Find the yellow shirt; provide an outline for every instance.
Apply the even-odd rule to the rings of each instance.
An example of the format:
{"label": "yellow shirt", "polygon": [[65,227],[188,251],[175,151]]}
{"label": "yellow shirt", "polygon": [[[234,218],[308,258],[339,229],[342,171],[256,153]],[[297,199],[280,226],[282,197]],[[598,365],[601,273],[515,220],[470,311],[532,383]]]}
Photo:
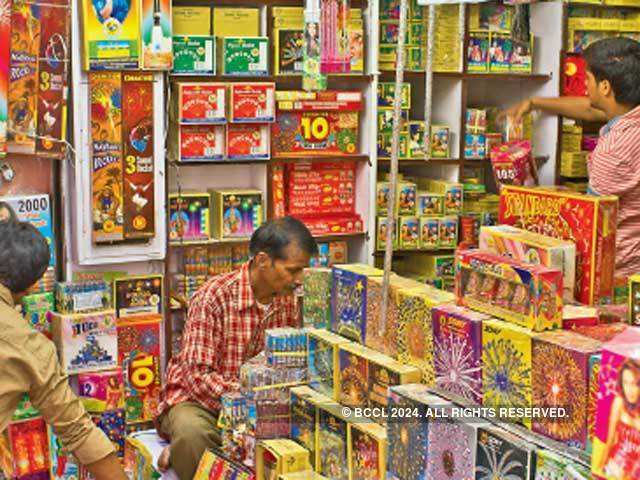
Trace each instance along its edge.
{"label": "yellow shirt", "polygon": [[16,311],[11,294],[8,289],[0,284],[0,433],[6,429],[23,394],[28,393],[32,404],[39,411],[46,422],[50,424],[63,445],[83,464],[90,464],[102,459],[114,451],[114,447],[103,432],[95,426],[80,401],[70,388],[66,376],[60,367],[55,346],[42,334],[34,330],[22,316]]}

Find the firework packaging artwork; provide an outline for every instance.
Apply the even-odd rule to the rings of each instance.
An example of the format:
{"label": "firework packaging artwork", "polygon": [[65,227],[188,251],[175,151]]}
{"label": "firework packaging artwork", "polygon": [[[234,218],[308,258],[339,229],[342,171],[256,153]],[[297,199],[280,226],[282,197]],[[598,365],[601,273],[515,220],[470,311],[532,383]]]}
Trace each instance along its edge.
{"label": "firework packaging artwork", "polygon": [[[379,82],[377,87],[378,109],[393,109],[393,105],[395,92],[395,83],[389,82]],[[411,83],[403,83],[401,86],[401,110],[407,110],[411,108]]]}
{"label": "firework packaging artwork", "polygon": [[562,271],[552,270],[540,265],[532,265],[519,262],[510,258],[476,250],[463,250],[456,253],[456,297],[458,304],[481,311],[529,329],[537,331],[560,328],[562,323]]}
{"label": "firework packaging artwork", "polygon": [[409,158],[424,158],[425,154],[425,150],[429,146],[425,144],[426,138],[426,130],[425,123],[421,121],[411,121],[408,125],[408,133],[409,137],[408,144],[408,151],[407,153]]}
{"label": "firework packaging artwork", "polygon": [[139,68],[140,64],[141,43],[140,38],[140,2],[125,2],[113,5],[103,0],[82,0],[83,37],[83,69],[88,70],[112,70],[135,69]]}
{"label": "firework packaging artwork", "polygon": [[210,203],[211,199],[209,193],[193,193],[169,194],[169,237],[170,241],[191,241],[206,240],[210,238]]}
{"label": "firework packaging artwork", "polygon": [[125,436],[126,438],[125,427],[125,411],[121,409],[102,412],[101,414],[92,417],[95,424],[98,428],[104,432],[115,448],[117,456],[121,458],[124,456]]}
{"label": "firework packaging artwork", "polygon": [[587,439],[586,450],[590,455],[593,450],[593,442],[595,434],[595,424],[597,409],[597,405],[599,397],[599,376],[602,358],[601,353],[591,355],[589,361],[589,388],[587,408],[587,422],[588,432]]}
{"label": "firework packaging artwork", "polygon": [[118,365],[118,342],[114,310],[104,310],[106,311],[84,314],[65,314],[51,313],[52,335],[58,351],[61,366],[67,373],[72,374],[113,369]]}
{"label": "firework packaging artwork", "polygon": [[316,470],[321,474],[331,479],[338,480],[349,480],[348,457],[347,428],[347,419],[341,413],[341,408],[336,405],[326,404],[321,406],[319,413],[318,442],[316,456]]}
{"label": "firework packaging artwork", "polygon": [[50,469],[49,473],[52,480],[78,480],[79,476],[79,465],[77,461],[73,456],[72,453],[67,451],[62,445],[52,428],[48,426],[49,449],[50,461]]}
{"label": "firework packaging artwork", "polygon": [[576,245],[576,300],[587,305],[605,303],[613,297],[613,276],[615,265],[615,245],[617,214],[617,197],[581,195],[571,192],[555,190],[550,188],[533,188],[510,186],[504,186],[501,192],[499,221],[502,223],[556,238],[573,241]]}
{"label": "firework packaging artwork", "polygon": [[116,316],[119,318],[150,314],[162,314],[162,302],[163,294],[162,289],[163,279],[163,275],[152,275],[150,276],[139,276],[119,278],[115,279],[113,287],[114,292]]}
{"label": "firework packaging artwork", "polygon": [[582,326],[597,326],[599,323],[599,316],[597,308],[578,305],[563,305],[563,311],[562,328],[565,330],[573,330],[577,327]]}
{"label": "firework packaging artwork", "polygon": [[[67,85],[69,42],[69,7],[62,1],[52,5],[45,2],[22,3],[14,1],[11,16],[12,33],[10,42],[5,43],[11,50],[9,65],[8,105],[8,149],[10,153],[23,153],[57,157],[63,155],[66,130]],[[0,108],[0,125],[2,122],[2,108]],[[0,144],[2,144],[2,132],[0,132]]]}
{"label": "firework packaging artwork", "polygon": [[170,131],[169,136],[170,140],[169,145],[169,152],[178,162],[193,162],[222,161],[225,157],[226,148],[225,131],[225,125],[180,125]]}
{"label": "firework packaging artwork", "polygon": [[469,40],[467,56],[468,67],[467,67],[469,72],[480,73],[486,73],[489,69],[489,32],[483,31],[472,31],[469,35]]}
{"label": "firework packaging artwork", "polygon": [[340,398],[340,377],[339,354],[340,346],[350,341],[341,336],[325,330],[317,329],[309,329],[308,334],[308,372],[309,386],[318,392],[336,401]]}
{"label": "firework packaging artwork", "polygon": [[303,317],[305,325],[328,330],[331,323],[331,305],[330,301],[331,297],[332,273],[330,268],[317,267],[305,269],[303,277],[304,303],[303,301]]}
{"label": "firework packaging artwork", "polygon": [[[588,424],[587,419],[589,396],[589,362],[591,355],[598,352],[602,346],[600,342],[566,330],[541,333],[533,338],[532,360],[534,367],[532,371],[533,404],[537,407],[548,408],[564,408],[568,415],[564,418],[543,417],[534,419],[532,425],[534,431],[575,448],[585,450],[588,437]],[[540,368],[546,365],[554,368]]]}
{"label": "firework packaging artwork", "polygon": [[436,421],[430,422],[428,430],[428,438],[429,444],[427,456],[427,462],[426,479],[453,479],[468,480],[475,479],[475,463],[478,429],[478,423],[468,423],[452,419],[443,419]]}
{"label": "firework packaging artwork", "polygon": [[565,471],[570,462],[568,459],[550,450],[542,449],[538,449],[536,452],[536,478],[547,479],[552,480],[561,479],[563,480],[570,477],[565,476]]}
{"label": "firework packaging artwork", "polygon": [[322,403],[329,403],[331,399],[320,394],[308,387],[303,386],[291,388],[291,439],[297,442],[304,447],[310,452],[310,462],[312,467],[315,466],[316,454],[316,436],[318,417],[319,412],[318,405]]}
{"label": "firework packaging artwork", "polygon": [[400,289],[396,296],[398,307],[398,318],[397,329],[397,339],[398,361],[413,366],[419,369],[421,373],[421,382],[433,387],[435,381],[434,366],[434,340],[432,328],[432,309],[439,305],[454,301],[454,295],[427,285],[421,285],[420,287],[409,289]]}
{"label": "firework packaging artwork", "polygon": [[222,124],[226,123],[226,110],[227,86],[223,83],[176,83],[177,95],[177,101],[176,105],[177,115],[178,124]]}
{"label": "firework packaging artwork", "polygon": [[153,100],[153,73],[122,73],[122,92],[123,98],[122,112],[124,176],[123,216],[124,240],[139,240],[152,238],[155,234],[154,189],[154,151]]}
{"label": "firework packaging artwork", "polygon": [[271,154],[271,143],[269,126],[265,124],[228,124],[226,130],[226,155],[228,160],[266,160],[270,158]]}
{"label": "firework packaging artwork", "polygon": [[454,249],[458,243],[458,216],[447,216],[439,219],[439,246],[444,249],[449,248]]}
{"label": "firework packaging artwork", "polygon": [[145,70],[171,70],[173,63],[172,40],[172,3],[168,0],[141,0],[140,4],[141,32],[140,31],[142,52],[141,59],[141,68]]}
{"label": "firework packaging artwork", "polygon": [[636,328],[630,328],[603,346],[599,377],[599,388],[592,453],[592,471],[595,479],[632,479],[640,476],[640,460],[638,456],[640,445],[640,428],[633,420],[637,410],[638,387],[640,376],[640,356],[637,351],[640,340],[640,331]]}
{"label": "firework packaging artwork", "polygon": [[23,314],[25,318],[33,328],[50,338],[51,336],[51,328],[48,317],[48,312],[55,310],[55,297],[51,291],[46,293],[35,293],[24,296],[21,300]]}
{"label": "firework packaging artwork", "polygon": [[190,34],[187,36],[174,36],[172,41],[173,45],[173,73],[195,75],[213,75],[216,71],[216,42],[215,37],[204,35],[194,35]]}
{"label": "firework packaging artwork", "polygon": [[362,93],[358,91],[328,91],[309,93],[298,91],[276,91],[277,111],[276,123],[272,127],[274,156],[314,155],[359,154],[359,113],[362,108]]}
{"label": "firework packaging artwork", "polygon": [[430,192],[417,192],[417,212],[418,216],[439,216],[444,214],[444,195]]}
{"label": "firework packaging artwork", "polygon": [[119,367],[113,370],[102,372],[98,372],[82,373],[78,375],[78,384],[79,396],[88,412],[97,413],[124,408],[124,382],[122,369]]}
{"label": "firework packaging artwork", "polygon": [[416,205],[417,187],[415,183],[409,182],[402,182],[398,185],[397,192],[397,199],[396,203],[397,213],[402,216],[411,216],[416,215]]}
{"label": "firework packaging artwork", "polygon": [[125,385],[125,406],[127,423],[139,423],[153,420],[160,398],[161,381],[160,358],[160,332],[162,316],[158,315],[147,315],[149,316],[118,319],[117,331],[119,363],[123,369]]}
{"label": "firework packaging artwork", "polygon": [[[482,380],[483,406],[497,408],[524,408],[532,406],[532,334],[523,328],[500,320],[491,319],[483,321],[482,344]],[[528,426],[530,422],[527,417],[521,420]]]}
{"label": "firework packaging artwork", "polygon": [[492,427],[480,427],[478,431],[478,439],[476,453],[475,478],[479,480],[487,480],[496,478],[525,480],[531,478],[535,469],[535,452],[532,445],[505,431]]}
{"label": "firework packaging artwork", "polygon": [[11,22],[12,12],[10,0],[3,0],[0,4],[0,100],[0,157],[6,155],[7,149],[7,132],[9,83],[10,75],[10,56]]}
{"label": "firework packaging artwork", "polygon": [[274,75],[282,75],[303,74],[304,48],[304,13],[302,8],[298,7],[275,7],[272,9],[273,15],[273,22],[274,28],[273,32],[274,44]]}
{"label": "firework packaging artwork", "polygon": [[346,343],[339,346],[339,375],[340,389],[339,402],[350,407],[365,407],[368,403],[368,386],[367,382],[368,374],[368,360],[367,355],[374,352],[361,345],[350,343]]}
{"label": "firework packaging artwork", "polygon": [[[377,114],[377,127],[379,133],[391,134],[393,129],[393,121],[394,115],[393,110],[379,110]],[[405,110],[401,111],[400,120],[401,130],[403,133],[407,131],[407,125],[409,121],[409,111]]]}
{"label": "firework packaging artwork", "polygon": [[256,477],[267,479],[276,478],[281,474],[308,470],[310,466],[309,459],[309,451],[292,440],[286,439],[277,439],[273,440],[264,440],[259,442],[256,447]]}
{"label": "firework packaging artwork", "polygon": [[435,347],[434,358],[436,387],[463,399],[467,402],[482,404],[482,336],[483,322],[492,319],[488,315],[455,305],[441,305],[434,308],[432,312],[433,320],[433,334]]}
{"label": "firework packaging artwork", "polygon": [[629,313],[629,320],[632,325],[639,326],[640,324],[640,275],[634,275],[629,278],[628,283],[628,293],[629,305],[628,309]]}
{"label": "firework packaging artwork", "polygon": [[332,331],[363,344],[366,343],[367,286],[369,277],[381,277],[383,271],[364,264],[333,266],[332,305]]}
{"label": "firework packaging artwork", "polygon": [[57,282],[55,287],[56,312],[67,314],[95,312],[110,308],[112,304],[112,294],[110,285],[103,281],[88,281],[86,282]]}
{"label": "firework packaging artwork", "polygon": [[359,423],[349,423],[348,428],[348,454],[350,477],[351,480],[384,480],[386,477],[386,431],[382,426],[372,423],[357,422]]}
{"label": "firework packaging artwork", "polygon": [[49,476],[49,449],[47,427],[42,417],[10,423],[5,431],[0,436],[0,473],[4,472],[5,478],[22,479],[47,480]]}
{"label": "firework packaging artwork", "polygon": [[266,37],[223,37],[222,44],[220,64],[222,65],[222,74],[228,76],[269,76],[268,60],[269,48],[269,39]]}
{"label": "firework packaging artwork", "polygon": [[[389,228],[391,220],[386,217],[377,217],[377,238],[376,246],[377,250],[384,250],[386,246],[387,236],[387,229]],[[394,230],[392,234],[392,239],[393,247],[396,248],[398,247],[398,224],[396,223]]]}
{"label": "firework packaging artwork", "polygon": [[574,297],[576,269],[576,248],[574,243],[506,225],[497,226],[482,226],[480,230],[479,243],[480,249],[511,258],[527,263],[543,265],[550,268],[563,271],[563,286],[565,293],[565,297],[570,299]]}
{"label": "firework packaging artwork", "polygon": [[420,248],[420,222],[418,217],[412,216],[403,216],[399,218],[399,244],[401,249],[410,250],[416,250]]}
{"label": "firework packaging artwork", "polygon": [[211,230],[214,238],[224,239],[233,238],[249,238],[253,233],[264,221],[264,213],[262,195],[261,190],[243,190],[231,189],[229,190],[216,190],[211,192],[212,202]]}
{"label": "firework packaging artwork", "polygon": [[229,121],[239,123],[270,123],[275,121],[275,83],[232,83],[229,87],[229,93],[230,99],[229,106],[230,110],[229,115]]}

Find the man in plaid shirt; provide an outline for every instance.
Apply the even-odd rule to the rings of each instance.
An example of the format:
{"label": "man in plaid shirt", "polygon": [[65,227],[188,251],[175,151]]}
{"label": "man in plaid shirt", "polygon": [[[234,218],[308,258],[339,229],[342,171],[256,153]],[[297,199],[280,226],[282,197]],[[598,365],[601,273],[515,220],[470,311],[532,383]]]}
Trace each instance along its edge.
{"label": "man in plaid shirt", "polygon": [[158,413],[157,422],[159,432],[172,443],[159,458],[159,467],[164,470],[171,466],[182,480],[192,480],[201,456],[207,448],[221,445],[221,436],[216,426],[220,409],[220,397],[223,393],[238,390],[240,366],[263,350],[265,329],[298,325],[298,308],[294,292],[301,284],[303,271],[309,264],[310,258],[318,253],[317,245],[310,232],[302,222],[289,216],[268,222],[255,231],[250,242],[250,260],[237,271],[216,276],[200,288],[191,301],[185,328],[181,352],[170,361]]}

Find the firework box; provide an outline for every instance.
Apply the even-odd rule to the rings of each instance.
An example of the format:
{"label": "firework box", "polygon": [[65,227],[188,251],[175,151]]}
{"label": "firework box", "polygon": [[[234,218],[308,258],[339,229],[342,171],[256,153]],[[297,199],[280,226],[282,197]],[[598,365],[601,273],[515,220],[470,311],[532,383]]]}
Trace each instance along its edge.
{"label": "firework box", "polygon": [[582,326],[595,326],[599,324],[599,316],[596,308],[579,305],[564,305],[563,308],[562,329],[567,330],[573,330],[577,327]]}
{"label": "firework box", "polygon": [[374,423],[357,422],[348,424],[348,444],[349,480],[385,480],[386,476],[386,432],[385,428]]}
{"label": "firework box", "polygon": [[154,193],[154,150],[153,101],[153,73],[131,73],[125,72],[122,76],[122,92],[123,98],[122,115],[123,141],[123,156],[125,163],[123,172],[124,194],[123,198],[124,202],[123,207],[124,220],[123,224],[125,240],[133,240],[148,239],[155,236]]}
{"label": "firework box", "polygon": [[[533,366],[532,375],[533,404],[537,407],[559,407],[567,409],[568,418],[543,417],[534,419],[532,423],[532,430],[545,436],[579,449],[585,450],[588,436],[587,410],[589,394],[589,360],[592,354],[597,353],[601,346],[600,342],[566,330],[553,331],[536,335],[533,340],[532,361]],[[554,368],[544,368],[545,364]]]}
{"label": "firework box", "polygon": [[161,315],[149,315],[145,317],[136,317],[120,319],[117,326],[119,364],[122,365],[125,383],[125,398],[126,418],[127,424],[146,422],[154,419],[160,396],[161,383],[160,332],[162,319]]}
{"label": "firework box", "polygon": [[48,319],[48,312],[55,310],[55,298],[53,293],[50,292],[46,293],[41,293],[31,294],[23,297],[21,301],[23,314],[25,318],[33,328],[49,337],[51,336],[51,326]]}
{"label": "firework box", "polygon": [[383,271],[364,264],[333,266],[332,305],[332,331],[361,343],[366,343],[367,284],[368,278],[382,276]]}
{"label": "firework box", "polygon": [[468,56],[467,60],[468,64],[467,68],[469,72],[480,73],[486,73],[489,69],[489,32],[483,31],[472,31],[469,35]]}
{"label": "firework box", "polygon": [[595,434],[595,424],[599,394],[599,377],[602,357],[601,353],[591,355],[589,359],[589,389],[587,409],[587,421],[588,433],[586,447],[586,452],[591,455],[593,451],[593,442]]}
{"label": "firework box", "polygon": [[214,7],[213,12],[212,33],[219,37],[231,37],[235,36],[254,37],[259,35],[260,27],[260,12],[259,8],[222,8]]}
{"label": "firework box", "polygon": [[39,417],[40,415],[39,411],[34,408],[28,395],[24,393],[20,400],[18,405],[15,410],[11,419],[12,421],[16,421]]}
{"label": "firework box", "polygon": [[501,478],[528,479],[532,477],[535,471],[535,451],[533,445],[507,432],[494,427],[480,427],[478,431],[478,437],[475,468],[476,472],[488,472],[489,478]]}
{"label": "firework box", "polygon": [[222,67],[222,74],[226,76],[269,76],[268,60],[269,54],[269,39],[266,37],[226,37],[222,38],[222,46],[221,53],[222,57],[219,62]]}
{"label": "firework box", "polygon": [[[389,219],[386,217],[377,217],[377,227],[376,246],[377,250],[384,250],[386,246],[387,230],[389,226]],[[398,247],[398,237],[397,232],[398,224],[396,224],[392,237],[393,247],[396,248]]]}
{"label": "firework box", "polygon": [[[392,110],[394,101],[395,91],[395,83],[391,82],[379,82],[377,89],[378,109],[387,109]],[[409,110],[411,107],[411,83],[403,83],[401,86],[401,110]]]}
{"label": "firework box", "polygon": [[321,474],[333,480],[349,480],[348,457],[348,444],[347,429],[348,419],[341,414],[342,408],[335,404],[321,404],[319,410],[319,416],[316,458],[316,471]]}
{"label": "firework box", "polygon": [[357,407],[361,408],[367,406],[368,402],[367,380],[368,376],[369,357],[376,353],[372,350],[361,345],[352,343],[346,343],[339,346],[339,367],[338,371],[339,381],[339,402],[344,405],[351,407]]}
{"label": "firework box", "polygon": [[101,13],[104,3],[96,3],[90,0],[83,0],[82,5],[83,35],[83,69],[88,70],[109,70],[136,69],[140,66],[141,43],[140,34],[140,2],[135,2],[114,5],[109,17],[105,18]]}
{"label": "firework box", "polygon": [[640,358],[637,347],[640,341],[640,328],[629,328],[620,335],[603,346],[599,378],[599,391],[595,421],[595,433],[592,450],[592,472],[595,478],[635,478],[639,466],[637,458],[632,452],[637,452],[639,447],[640,429],[625,420],[632,415],[629,396],[636,394],[633,385],[637,385],[640,368]]}
{"label": "firework box", "polygon": [[[482,341],[482,380],[483,406],[493,408],[524,408],[532,406],[532,333],[524,328],[499,320],[492,319],[483,322]],[[521,419],[526,426],[530,425],[530,419]]]}
{"label": "firework box", "polygon": [[207,193],[181,193],[181,194],[169,194],[169,239],[174,242],[179,241],[189,241],[208,240],[210,236],[210,195]]}
{"label": "firework box", "polygon": [[30,223],[44,236],[49,246],[50,255],[49,266],[56,266],[55,236],[51,213],[51,204],[49,194],[37,194],[35,195],[24,195],[8,197],[0,197],[1,201],[7,203],[11,208],[19,221]]}
{"label": "firework box", "polygon": [[614,323],[610,324],[600,324],[596,326],[579,326],[574,329],[574,331],[580,334],[600,341],[604,343],[609,342],[624,334],[630,328],[628,324],[622,323]]}
{"label": "firework box", "polygon": [[295,387],[290,390],[291,398],[291,405],[290,409],[291,413],[291,439],[297,442],[307,449],[310,453],[310,462],[312,467],[315,466],[316,456],[317,427],[319,410],[318,405],[325,403],[332,403],[331,399],[320,394],[308,387],[304,386],[302,387]]}
{"label": "firework box", "polygon": [[114,446],[116,455],[121,458],[124,457],[125,437],[126,437],[125,428],[125,413],[124,409],[119,409],[117,410],[106,411],[98,415],[92,416],[94,424],[104,433]]}
{"label": "firework box", "polygon": [[249,190],[231,189],[229,190],[216,190],[211,192],[212,202],[211,230],[214,238],[224,239],[233,238],[249,238],[253,233],[264,221],[264,213],[262,195],[261,190]]}
{"label": "firework box", "polygon": [[[377,128],[379,133],[391,134],[393,129],[393,122],[394,114],[393,110],[379,110],[377,114]],[[400,123],[400,128],[403,133],[408,132],[409,112],[405,110],[402,110],[399,119]]]}
{"label": "firework box", "polygon": [[456,296],[458,304],[481,311],[529,329],[537,331],[559,328],[562,322],[562,271],[552,270],[540,265],[525,264],[509,258],[476,250],[463,250],[456,253]]}
{"label": "firework box", "polygon": [[51,313],[52,336],[58,350],[61,367],[68,373],[72,374],[113,369],[118,365],[118,342],[116,329],[115,312],[111,310],[86,314],[65,314]]}
{"label": "firework box", "polygon": [[78,283],[72,282],[58,282],[55,286],[55,294],[56,308],[57,312],[65,314],[94,312],[109,308],[112,303],[112,298],[110,286],[104,281]]}
{"label": "firework box", "polygon": [[77,379],[79,395],[87,411],[93,413],[101,413],[106,411],[124,408],[124,383],[122,370],[118,367],[112,371],[84,373],[79,374]]}
{"label": "firework box", "polygon": [[123,207],[124,199],[122,127],[122,78],[120,72],[99,72],[89,74],[89,85],[91,104],[90,114],[92,127],[91,134],[93,221],[93,243],[105,243],[124,241]]}
{"label": "firework box", "polygon": [[423,121],[412,121],[408,123],[408,158],[424,158],[425,154],[425,148],[428,148],[427,138],[425,125]]}
{"label": "firework box", "polygon": [[563,285],[566,298],[572,299],[575,286],[575,269],[576,247],[573,242],[557,239],[506,225],[497,226],[482,226],[480,230],[479,243],[479,249],[512,258],[525,263],[540,264],[553,269],[561,270],[563,274]]}
{"label": "firework box", "polygon": [[330,304],[332,279],[332,272],[330,268],[308,268],[304,270],[303,283],[303,288],[304,292],[303,301],[303,314],[304,324],[310,326],[321,329],[329,329],[331,322],[331,308]]}
{"label": "firework box", "polygon": [[640,325],[640,275],[634,275],[629,278],[628,285],[629,285],[628,290],[629,305],[628,309],[629,317],[629,322],[633,325]]}
{"label": "firework box", "polygon": [[4,471],[6,478],[21,479],[45,480],[49,479],[49,450],[47,426],[44,420],[40,417],[37,418],[10,423],[4,432],[0,435],[0,474]]}
{"label": "firework box", "polygon": [[571,463],[568,459],[549,450],[543,449],[538,449],[536,452],[536,478],[551,479],[565,479],[564,473],[567,467]]}
{"label": "firework box", "polygon": [[305,471],[303,472],[299,472],[288,474],[280,475],[277,480],[329,480],[328,478],[313,471]]}
{"label": "firework box", "polygon": [[173,72],[178,74],[207,75],[213,75],[216,71],[216,42],[215,37],[204,35],[200,35],[188,34],[188,36],[173,36]]}
{"label": "firework box", "polygon": [[241,124],[228,124],[226,131],[226,152],[228,160],[266,160],[271,157],[270,146],[271,148],[269,129],[268,125],[262,124],[255,125]]}
{"label": "firework box", "polygon": [[349,215],[351,216],[323,217],[304,217],[300,219],[314,236],[333,235],[356,233],[363,232],[363,222],[359,215]]}
{"label": "firework box", "polygon": [[65,450],[52,428],[48,425],[49,451],[49,456],[50,468],[49,475],[52,480],[78,480],[79,476],[79,464],[72,454],[72,453]]}
{"label": "firework box", "polygon": [[[479,425],[478,420],[474,420],[469,423],[454,419],[440,419],[429,423],[428,436],[429,443],[427,457],[426,479],[443,479],[448,478],[466,480],[475,478],[474,474],[475,470],[476,450]],[[433,413],[441,409],[449,409],[451,404],[439,404]]]}
{"label": "firework box", "polygon": [[444,196],[444,214],[459,214],[463,212],[463,185],[460,183],[454,183],[443,180],[426,179],[422,179],[418,184],[418,187],[426,191],[438,193]]}
{"label": "firework box", "polygon": [[584,304],[590,305],[607,302],[613,296],[613,276],[615,265],[615,244],[617,213],[617,201],[615,197],[581,195],[575,193],[550,189],[504,186],[501,191],[499,220],[503,223],[576,243],[576,300]]}
{"label": "firework box", "polygon": [[397,213],[402,216],[412,216],[416,215],[416,205],[417,187],[415,183],[402,181],[398,184],[396,201]]}
{"label": "firework box", "polygon": [[274,75],[283,75],[302,74],[303,70],[304,44],[304,21],[303,8],[299,7],[276,7],[272,9],[273,16],[274,60]]}
{"label": "firework box", "polygon": [[286,473],[304,471],[310,469],[309,456],[309,451],[292,440],[284,439],[277,439],[273,440],[264,440],[259,442],[256,447],[256,479],[268,479],[276,477],[281,474]]}
{"label": "firework box", "polygon": [[[378,133],[377,148],[379,158],[390,159],[392,152],[392,133]],[[400,132],[399,143],[399,155],[398,153],[399,160],[408,159],[409,136],[407,132]]]}
{"label": "firework box", "polygon": [[418,216],[439,216],[444,214],[444,195],[430,192],[417,192],[417,212]]}
{"label": "firework box", "polygon": [[171,70],[173,64],[172,43],[172,3],[168,0],[158,2],[154,0],[141,0],[140,10],[141,22],[141,33],[140,31],[142,49],[141,62],[141,68],[147,70]]}
{"label": "firework box", "polygon": [[178,124],[222,124],[226,123],[226,98],[227,88],[225,83],[181,83],[176,84],[178,102],[176,103]]}
{"label": "firework box", "polygon": [[418,272],[427,278],[434,278],[439,277],[452,278],[455,274],[455,257],[452,255],[438,255],[429,254],[425,255],[422,255],[418,258],[412,259],[411,268],[412,266],[412,271]]}
{"label": "firework box", "polygon": [[181,125],[178,127],[172,128],[169,134],[169,153],[179,162],[222,161],[225,156],[226,147],[225,140],[225,125]]}
{"label": "firework box", "polygon": [[194,35],[211,35],[211,7],[173,6],[172,11],[173,36]]}
{"label": "firework box", "polygon": [[230,106],[229,118],[230,122],[247,123],[255,122],[258,123],[269,123],[275,121],[275,83],[233,83],[229,86],[230,94]]}
{"label": "firework box", "polygon": [[308,334],[308,369],[309,385],[318,392],[336,401],[338,400],[340,393],[339,347],[350,342],[343,337],[328,331],[317,329],[309,329]]}
{"label": "firework box", "polygon": [[492,319],[488,315],[455,305],[441,305],[433,308],[432,317],[434,351],[435,383],[438,388],[462,399],[468,403],[482,404],[482,336],[483,322]]}
{"label": "firework box", "polygon": [[277,110],[277,119],[272,129],[274,156],[290,156],[352,154],[359,154],[359,113],[362,108],[362,94],[358,91],[330,91],[321,92],[281,91],[276,92]]}
{"label": "firework box", "polygon": [[149,276],[132,276],[115,279],[113,286],[116,315],[119,318],[150,314],[161,314],[163,294],[162,289],[163,275],[151,275]]}
{"label": "firework box", "polygon": [[410,250],[417,250],[420,246],[420,222],[418,217],[412,216],[403,216],[399,218],[399,244],[401,249]]}
{"label": "firework box", "polygon": [[448,248],[453,249],[458,245],[458,216],[447,216],[439,219],[439,246],[444,249]]}
{"label": "firework box", "polygon": [[434,371],[434,346],[432,326],[432,309],[440,305],[454,301],[454,295],[427,285],[420,285],[419,287],[399,290],[395,298],[398,310],[397,341],[398,360],[403,363],[418,368],[421,373],[421,381],[428,385],[433,386],[435,380]]}

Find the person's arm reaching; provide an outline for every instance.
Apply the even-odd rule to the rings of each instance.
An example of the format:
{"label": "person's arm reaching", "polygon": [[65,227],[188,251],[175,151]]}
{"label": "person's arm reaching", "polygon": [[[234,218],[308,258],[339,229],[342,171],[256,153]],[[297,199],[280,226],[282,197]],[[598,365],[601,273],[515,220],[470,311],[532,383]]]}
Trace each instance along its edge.
{"label": "person's arm reaching", "polygon": [[119,460],[116,455],[112,453],[102,459],[85,466],[86,468],[95,480],[128,480],[128,478],[123,470]]}
{"label": "person's arm reaching", "polygon": [[518,123],[524,115],[535,110],[583,121],[592,122],[606,122],[607,120],[605,113],[592,107],[587,97],[568,97],[545,98],[541,97],[535,97],[523,101],[515,105],[504,111],[502,115],[512,118]]}

